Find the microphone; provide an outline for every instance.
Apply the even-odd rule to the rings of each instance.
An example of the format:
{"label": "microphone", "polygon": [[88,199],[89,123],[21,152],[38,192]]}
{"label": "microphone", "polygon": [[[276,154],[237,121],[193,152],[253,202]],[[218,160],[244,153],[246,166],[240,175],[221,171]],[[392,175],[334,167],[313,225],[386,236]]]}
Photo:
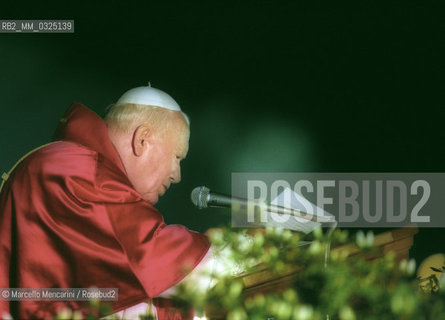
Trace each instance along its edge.
{"label": "microphone", "polygon": [[191,193],[191,202],[200,209],[211,207],[216,207],[231,208],[235,210],[245,209],[249,206],[253,206],[253,208],[279,214],[285,214],[316,222],[335,222],[335,217],[317,215],[304,212],[296,209],[288,208],[276,205],[271,205],[264,202],[248,200],[248,199],[239,198],[210,191],[210,189],[204,186],[200,186],[193,189]]}
{"label": "microphone", "polygon": [[219,207],[230,208],[237,203],[241,205],[246,204],[248,200],[234,197],[210,191],[210,189],[204,186],[200,186],[193,189],[191,193],[191,197],[192,203],[200,209],[211,207]]}

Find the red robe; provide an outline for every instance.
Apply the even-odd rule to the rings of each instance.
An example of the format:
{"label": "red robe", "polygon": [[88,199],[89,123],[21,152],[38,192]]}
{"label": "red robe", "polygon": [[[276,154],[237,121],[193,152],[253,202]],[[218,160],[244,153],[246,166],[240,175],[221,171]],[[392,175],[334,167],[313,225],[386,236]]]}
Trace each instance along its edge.
{"label": "red robe", "polygon": [[[87,288],[93,286],[100,288],[119,288],[118,301],[112,303],[113,313],[155,297],[185,277],[184,269],[192,270],[208,252],[209,242],[205,236],[179,225],[166,225],[161,214],[135,191],[128,179],[118,154],[108,137],[107,127],[100,117],[80,104],[73,104],[68,110],[58,127],[55,138],[60,141],[35,151],[19,164],[6,182],[0,196],[0,288]],[[66,306],[76,309],[83,308],[84,302],[24,301],[16,302],[0,301],[0,313],[9,312],[15,319],[40,318],[52,317],[61,307]],[[165,310],[159,309],[160,319],[166,319]]]}

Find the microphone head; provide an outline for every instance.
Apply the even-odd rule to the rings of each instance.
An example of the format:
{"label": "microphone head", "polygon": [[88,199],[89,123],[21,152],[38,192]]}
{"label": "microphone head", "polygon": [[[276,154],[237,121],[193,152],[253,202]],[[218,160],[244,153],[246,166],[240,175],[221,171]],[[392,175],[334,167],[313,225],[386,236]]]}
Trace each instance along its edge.
{"label": "microphone head", "polygon": [[210,189],[204,186],[200,186],[193,189],[191,193],[191,199],[192,203],[200,209],[209,207],[207,205],[207,199],[210,192]]}

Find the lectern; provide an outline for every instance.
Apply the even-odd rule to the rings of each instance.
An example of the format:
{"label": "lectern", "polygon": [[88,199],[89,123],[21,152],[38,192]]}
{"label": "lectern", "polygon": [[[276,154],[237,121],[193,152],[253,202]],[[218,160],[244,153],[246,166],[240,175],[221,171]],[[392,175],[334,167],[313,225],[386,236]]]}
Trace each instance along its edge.
{"label": "lectern", "polygon": [[[394,252],[398,261],[409,258],[409,251],[413,243],[413,237],[419,230],[415,227],[405,227],[385,232],[375,235],[374,244],[377,248],[375,252],[364,255],[365,259],[371,261],[379,258],[390,252]],[[291,285],[298,271],[301,270],[301,265],[278,275],[269,271],[265,268],[259,268],[252,273],[241,275],[240,277],[244,284],[244,294],[247,296],[259,293],[264,293],[277,292],[283,290]],[[359,255],[361,254],[354,244],[347,244],[330,249],[333,252],[347,251],[350,257]],[[209,310],[206,311],[209,319],[225,319],[224,311],[220,310]]]}

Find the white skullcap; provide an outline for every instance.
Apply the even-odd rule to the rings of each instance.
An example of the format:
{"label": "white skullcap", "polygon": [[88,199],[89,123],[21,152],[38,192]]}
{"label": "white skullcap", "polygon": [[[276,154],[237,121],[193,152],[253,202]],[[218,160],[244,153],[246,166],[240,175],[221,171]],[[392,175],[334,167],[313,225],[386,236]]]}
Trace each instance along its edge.
{"label": "white skullcap", "polygon": [[158,89],[152,87],[149,85],[131,89],[124,93],[115,104],[128,103],[156,106],[167,109],[177,111],[181,111],[180,107],[177,103],[171,96],[164,92]]}
{"label": "white skullcap", "polygon": [[172,97],[166,93],[158,89],[151,87],[150,82],[147,86],[143,86],[134,88],[129,90],[122,95],[116,103],[117,104],[130,103],[135,104],[155,106],[175,111],[180,111],[185,118],[188,125],[191,125],[188,117],[185,113],[181,111],[180,107],[176,101]]}

